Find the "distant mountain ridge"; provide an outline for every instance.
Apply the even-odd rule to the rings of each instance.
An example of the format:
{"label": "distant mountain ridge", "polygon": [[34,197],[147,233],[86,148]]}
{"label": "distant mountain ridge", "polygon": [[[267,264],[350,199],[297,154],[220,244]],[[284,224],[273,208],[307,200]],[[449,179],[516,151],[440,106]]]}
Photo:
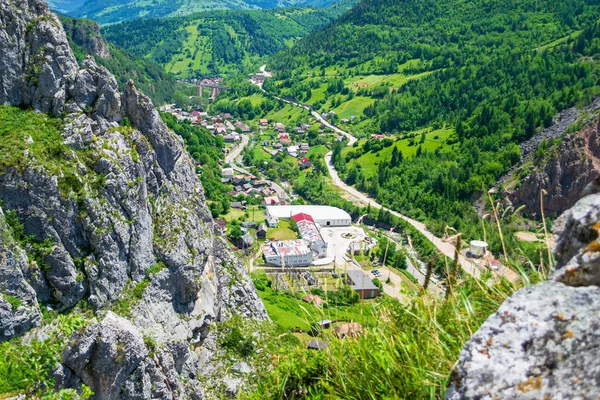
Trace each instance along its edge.
{"label": "distant mountain ridge", "polygon": [[202,11],[231,9],[236,10],[270,9],[294,6],[311,7],[326,7],[337,2],[337,0],[153,0],[149,1],[141,0],[49,0],[50,7],[57,11],[79,18],[85,18],[92,19],[102,24],[108,24],[140,18],[158,18],[178,16],[182,16]]}

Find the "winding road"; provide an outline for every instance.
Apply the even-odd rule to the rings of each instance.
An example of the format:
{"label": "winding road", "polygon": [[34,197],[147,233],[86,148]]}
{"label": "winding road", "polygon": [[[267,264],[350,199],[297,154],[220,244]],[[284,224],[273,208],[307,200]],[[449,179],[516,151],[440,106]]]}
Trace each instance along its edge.
{"label": "winding road", "polygon": [[[228,154],[225,158],[225,162],[230,165],[236,171],[240,173],[250,175],[251,173],[250,171],[244,168],[239,165],[239,159],[244,149],[249,143],[249,136],[245,135],[241,135],[242,139],[235,149]],[[278,184],[265,178],[265,182],[271,186],[275,191],[277,193],[278,197],[285,200],[289,199],[289,196],[285,190]]]}
{"label": "winding road", "polygon": [[[341,180],[335,168],[331,163],[332,151],[325,155],[326,164],[334,185],[338,187],[344,191],[358,202],[366,205],[370,204],[372,208],[379,209],[384,208],[372,198],[350,186]],[[386,208],[393,215],[406,221],[431,241],[436,248],[444,255],[454,260],[456,253],[455,247],[450,243],[443,241],[428,230],[423,223]],[[287,103],[295,105],[309,111],[322,124],[336,132],[347,137],[349,147],[357,141],[356,137],[325,120],[319,113],[300,103],[280,98],[275,95],[275,98]],[[459,254],[459,262],[464,271],[475,278],[480,278],[482,271],[487,271],[486,267],[480,266],[475,264],[461,254]],[[518,277],[516,273],[510,269],[501,265],[496,273],[505,277],[512,282],[516,281]],[[265,74],[269,74],[266,70],[266,66],[261,66],[261,72]],[[260,84],[260,89],[267,93]]]}

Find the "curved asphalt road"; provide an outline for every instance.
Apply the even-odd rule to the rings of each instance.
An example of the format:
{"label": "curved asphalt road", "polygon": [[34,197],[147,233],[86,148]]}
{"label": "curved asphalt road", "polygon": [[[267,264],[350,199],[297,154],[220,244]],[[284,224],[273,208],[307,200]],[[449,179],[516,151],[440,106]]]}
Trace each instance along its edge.
{"label": "curved asphalt road", "polygon": [[[438,250],[447,257],[454,259],[456,252],[455,247],[451,244],[443,241],[428,230],[423,223],[388,209],[391,214],[406,221],[431,241]],[[340,188],[357,200],[365,205],[369,204],[376,209],[384,208],[374,200],[363,193],[348,185],[340,179],[337,172],[331,162],[332,151],[325,155],[326,164],[332,178],[333,184]],[[462,268],[470,275],[476,278],[480,277],[482,270],[488,269],[476,265],[462,255],[459,255],[459,261]],[[349,146],[353,145],[357,140],[353,135],[329,123],[315,111],[311,111],[311,114],[321,123],[336,132],[347,137]],[[518,278],[515,272],[503,266],[496,272],[514,282]],[[295,105],[310,111],[310,108],[302,104],[283,99],[275,96],[278,99],[290,104]],[[266,73],[265,66],[261,66],[261,72]],[[262,85],[257,85],[265,92]]]}

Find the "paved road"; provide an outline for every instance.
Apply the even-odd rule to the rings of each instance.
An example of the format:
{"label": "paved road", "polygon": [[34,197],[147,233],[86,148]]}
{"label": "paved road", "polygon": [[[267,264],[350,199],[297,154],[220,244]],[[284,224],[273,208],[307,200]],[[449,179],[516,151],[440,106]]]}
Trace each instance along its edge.
{"label": "paved road", "polygon": [[[429,239],[442,254],[453,259],[455,256],[455,249],[453,245],[443,241],[428,230],[423,223],[422,223],[392,210],[389,210],[391,214],[406,221]],[[325,157],[326,164],[334,184],[365,205],[370,204],[372,208],[379,209],[383,207],[373,199],[352,187],[345,184],[339,177],[337,172],[331,162],[332,153],[328,152]],[[461,266],[467,273],[476,278],[481,276],[481,269],[463,256],[459,254],[459,261]],[[331,124],[321,117],[315,110],[310,113],[319,121],[336,132],[345,136],[349,139],[348,145],[355,143],[357,139],[349,133]],[[503,275],[511,281],[517,280],[517,275],[511,270],[503,266],[496,272],[500,275]],[[310,110],[308,107],[299,103],[286,100],[277,97],[279,100]],[[265,72],[264,65],[260,70]],[[259,87],[264,91],[261,84]]]}

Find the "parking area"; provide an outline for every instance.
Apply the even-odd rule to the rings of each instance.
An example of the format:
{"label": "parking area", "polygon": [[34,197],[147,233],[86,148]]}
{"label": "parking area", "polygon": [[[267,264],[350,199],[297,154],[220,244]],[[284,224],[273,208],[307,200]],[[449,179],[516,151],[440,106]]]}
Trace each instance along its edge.
{"label": "parking area", "polygon": [[323,227],[320,232],[323,238],[328,243],[328,253],[327,258],[331,263],[335,258],[335,263],[337,267],[343,268],[345,262],[344,257],[350,244],[355,241],[362,241],[366,236],[366,234],[362,228],[353,226],[347,226],[345,227]]}

